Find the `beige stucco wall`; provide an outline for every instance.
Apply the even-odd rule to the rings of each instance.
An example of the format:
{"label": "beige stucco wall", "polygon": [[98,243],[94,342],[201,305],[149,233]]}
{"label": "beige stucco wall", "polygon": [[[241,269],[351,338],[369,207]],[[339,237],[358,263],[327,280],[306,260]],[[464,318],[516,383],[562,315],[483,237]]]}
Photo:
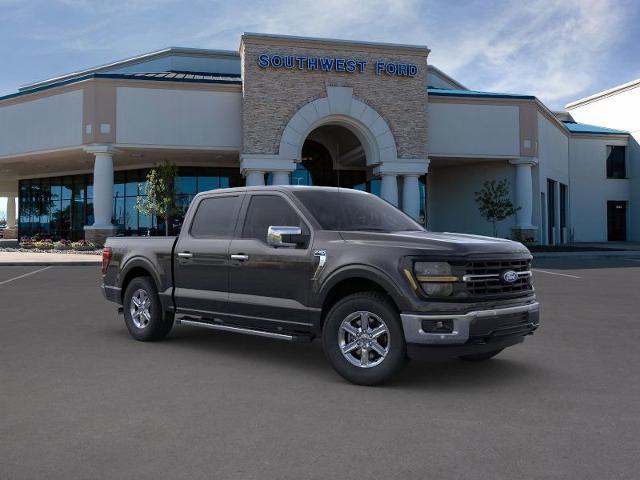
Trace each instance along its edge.
{"label": "beige stucco wall", "polygon": [[[243,64],[243,154],[277,155],[283,130],[294,113],[309,102],[327,96],[327,86],[343,86],[353,88],[353,98],[362,101],[380,114],[390,127],[396,143],[399,158],[426,158],[427,60],[427,48],[385,47],[347,42],[327,44],[318,41],[290,40],[279,42],[269,38],[245,37],[241,46],[241,56]],[[364,59],[369,62],[364,73],[347,73],[287,69],[259,68],[258,57],[262,53],[302,56]],[[418,65],[418,74],[413,77],[404,77],[376,75],[374,65],[376,61],[411,63]]]}

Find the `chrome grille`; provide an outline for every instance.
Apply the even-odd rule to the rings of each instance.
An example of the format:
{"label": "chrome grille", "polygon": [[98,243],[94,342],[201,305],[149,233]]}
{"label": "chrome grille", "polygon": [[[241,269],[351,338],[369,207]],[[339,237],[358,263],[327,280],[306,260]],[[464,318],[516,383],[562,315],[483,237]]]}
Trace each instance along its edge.
{"label": "chrome grille", "polygon": [[[465,265],[465,274],[463,277],[468,293],[475,296],[503,294],[504,293],[512,293],[525,292],[532,289],[530,265],[530,260],[488,260],[484,261],[471,261]],[[517,280],[513,283],[506,283],[502,281],[501,274],[509,270],[515,271],[518,275]]]}

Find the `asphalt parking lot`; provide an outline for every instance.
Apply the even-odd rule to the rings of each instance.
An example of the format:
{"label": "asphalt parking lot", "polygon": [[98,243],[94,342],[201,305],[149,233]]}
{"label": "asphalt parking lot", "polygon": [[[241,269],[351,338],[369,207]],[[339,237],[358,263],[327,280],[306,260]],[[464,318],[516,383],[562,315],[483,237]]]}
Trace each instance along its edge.
{"label": "asphalt parking lot", "polygon": [[585,259],[535,261],[535,282],[543,307],[542,328],[526,342],[481,365],[459,361],[413,362],[390,384],[374,388],[351,386],[334,373],[324,358],[319,342],[298,344],[178,326],[164,342],[149,344],[132,341],[113,307],[100,296],[98,267],[0,267],[0,479],[146,478],[335,479],[341,478],[410,479],[640,479],[640,259]]}

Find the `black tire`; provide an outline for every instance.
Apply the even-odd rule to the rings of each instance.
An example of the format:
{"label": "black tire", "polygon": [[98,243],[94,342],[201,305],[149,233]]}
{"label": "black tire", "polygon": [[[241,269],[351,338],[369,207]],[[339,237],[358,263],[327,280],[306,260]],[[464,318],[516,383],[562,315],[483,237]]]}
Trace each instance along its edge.
{"label": "black tire", "polygon": [[[340,300],[330,309],[325,321],[322,334],[323,345],[326,356],[333,367],[341,376],[355,384],[368,386],[381,384],[397,373],[407,360],[406,343],[398,312],[385,295],[377,292],[363,292],[350,295]],[[350,344],[358,338],[341,329],[342,322],[362,311],[370,312],[371,316],[367,315],[371,328],[385,326],[388,333],[382,335],[376,340],[377,346],[387,350],[384,356],[378,354],[376,350],[372,348],[365,350],[358,348],[349,353],[351,361],[341,352],[340,338],[344,338],[344,344]],[[362,360],[362,351],[367,351],[366,363],[370,362],[373,366],[364,367],[355,365],[350,361],[358,362],[358,356]],[[362,321],[354,317],[354,322],[361,325]],[[363,339],[368,345],[372,344],[371,339]],[[382,320],[383,324],[378,321]]]}
{"label": "black tire", "polygon": [[[173,325],[173,315],[163,311],[156,287],[151,278],[147,277],[136,277],[130,282],[125,291],[123,302],[123,306],[125,323],[130,334],[135,339],[141,341],[155,341],[163,339],[170,331]],[[134,294],[139,301],[142,294],[143,291],[150,303],[148,311],[149,318],[136,316],[135,321],[132,312],[132,306],[135,306]],[[140,309],[134,308],[137,312]]]}
{"label": "black tire", "polygon": [[459,357],[461,359],[465,361],[476,362],[489,360],[499,354],[504,349],[499,349],[493,351],[475,354],[464,355]]}

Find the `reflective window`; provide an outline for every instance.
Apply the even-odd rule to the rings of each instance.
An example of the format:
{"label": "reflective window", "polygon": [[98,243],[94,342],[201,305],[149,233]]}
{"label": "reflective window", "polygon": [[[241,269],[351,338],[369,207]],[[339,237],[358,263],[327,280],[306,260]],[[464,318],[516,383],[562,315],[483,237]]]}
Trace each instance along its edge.
{"label": "reflective window", "polygon": [[190,231],[191,235],[198,238],[206,237],[225,238],[230,238],[233,234],[236,224],[238,211],[240,207],[242,197],[238,196],[223,196],[203,199],[198,206]]}
{"label": "reflective window", "polygon": [[260,240],[266,243],[268,226],[297,226],[301,227],[304,233],[308,233],[308,228],[294,209],[284,198],[274,195],[254,195],[251,199],[246,215],[243,227],[242,238],[252,238]]}
{"label": "reflective window", "polygon": [[607,178],[612,179],[622,179],[626,178],[626,146],[607,146],[607,160],[606,164],[607,172]]}

